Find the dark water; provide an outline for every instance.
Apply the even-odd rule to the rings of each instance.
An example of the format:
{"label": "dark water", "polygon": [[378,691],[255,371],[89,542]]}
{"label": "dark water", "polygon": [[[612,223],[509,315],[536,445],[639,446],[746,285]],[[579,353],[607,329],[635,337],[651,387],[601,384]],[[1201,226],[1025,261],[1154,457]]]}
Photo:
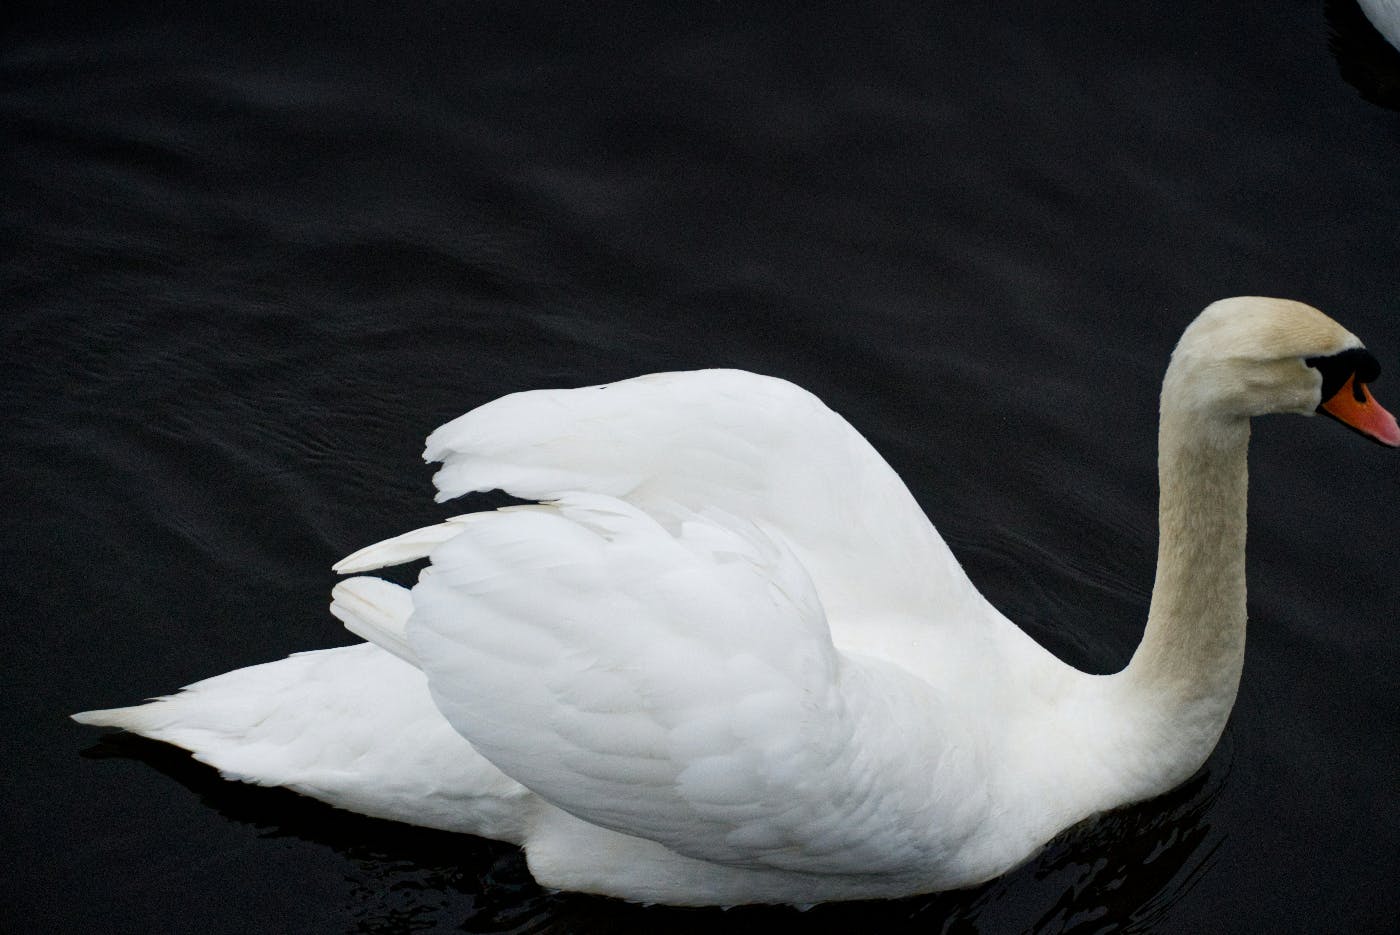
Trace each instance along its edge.
{"label": "dark water", "polygon": [[1383,932],[1400,916],[1400,549],[1400,460],[1320,420],[1268,419],[1256,426],[1251,509],[1251,646],[1238,705],[1220,750],[1183,790],[1071,833],[1019,871],[972,892],[811,910],[674,911],[540,891],[511,847],[357,818],[279,791],[228,784],[168,747],[102,736],[64,720],[70,711],[127,703],[232,668],[352,640],[325,612],[332,562],[358,546],[436,519],[420,440],[443,420],[509,390],[594,383],[647,371],[720,365],[784,375],[814,390],[859,427],[899,470],[990,599],[1065,659],[1098,672],[1121,666],[1141,632],[1154,559],[1154,409],[1159,375],[1178,331],[1210,299],[1246,292],[1312,300],[1362,336],[1392,371],[1377,395],[1400,405],[1400,117],[1360,100],[1329,59],[1322,4],[1061,4],[1031,15],[1019,4],[915,4],[781,12],[711,4],[252,4],[180,14],[131,4],[8,6],[0,51],[4,530],[5,930],[139,932],[533,932],[847,930],[942,932]]}

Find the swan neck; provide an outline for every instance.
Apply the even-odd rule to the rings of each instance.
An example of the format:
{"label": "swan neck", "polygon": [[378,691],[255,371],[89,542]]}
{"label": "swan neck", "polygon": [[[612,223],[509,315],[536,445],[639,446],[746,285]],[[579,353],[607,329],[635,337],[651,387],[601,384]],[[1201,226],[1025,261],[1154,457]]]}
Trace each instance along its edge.
{"label": "swan neck", "polygon": [[1159,435],[1159,536],[1156,574],[1145,634],[1129,668],[1135,682],[1195,699],[1210,695],[1226,695],[1232,703],[1243,658],[1246,616],[1247,453],[1250,423],[1243,417],[1229,423],[1192,418],[1190,414],[1164,410]]}
{"label": "swan neck", "polygon": [[[1174,405],[1165,391],[1159,434],[1159,543],[1155,584],[1143,639],[1125,670],[1109,676],[1074,674],[1068,691],[1011,739],[1016,752],[1038,754],[1034,766],[1024,766],[1038,777],[1030,783],[1018,772],[1008,810],[1028,837],[1043,840],[1069,824],[1095,813],[1155,797],[1185,782],[1203,765],[1219,740],[1236,697],[1243,663],[1246,619],[1245,550],[1249,425],[1247,417],[1231,419]],[[1054,739],[1051,749],[1042,745],[1046,737]]]}
{"label": "swan neck", "polygon": [[1155,796],[1183,782],[1199,769],[1217,744],[1235,700],[1243,664],[1246,626],[1245,539],[1246,535],[1248,418],[1229,421],[1170,409],[1165,396],[1159,439],[1159,538],[1156,577],[1144,636],[1127,669],[1110,680],[1122,732],[1114,739],[1124,770],[1116,797],[1119,805]]}

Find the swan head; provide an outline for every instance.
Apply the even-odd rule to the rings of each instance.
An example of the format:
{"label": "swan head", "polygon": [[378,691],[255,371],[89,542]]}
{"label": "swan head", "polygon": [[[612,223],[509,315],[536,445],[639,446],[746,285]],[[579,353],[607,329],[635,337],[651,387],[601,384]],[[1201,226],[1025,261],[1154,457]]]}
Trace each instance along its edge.
{"label": "swan head", "polygon": [[1296,301],[1259,297],[1235,297],[1210,304],[1187,328],[1174,351],[1163,387],[1162,415],[1184,414],[1225,423],[1238,423],[1252,416],[1279,413],[1310,415],[1320,411],[1380,444],[1400,447],[1400,429],[1394,417],[1372,398],[1367,385],[1378,377],[1381,367],[1358,338],[1317,309]]}

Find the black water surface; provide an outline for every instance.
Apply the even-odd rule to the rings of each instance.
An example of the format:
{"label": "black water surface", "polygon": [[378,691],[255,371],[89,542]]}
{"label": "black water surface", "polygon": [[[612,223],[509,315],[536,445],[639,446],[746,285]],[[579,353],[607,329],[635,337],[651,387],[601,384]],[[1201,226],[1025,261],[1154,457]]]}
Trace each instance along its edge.
{"label": "black water surface", "polygon": [[176,751],[71,725],[68,712],[132,702],[232,668],[351,640],[324,611],[333,561],[360,545],[441,518],[419,457],[423,435],[449,417],[513,389],[594,383],[647,371],[720,365],[765,371],[809,386],[861,429],[901,473],[988,597],[1063,658],[1098,672],[1121,666],[1139,636],[1153,571],[1156,384],[1177,333],[1208,300],[1239,293],[1281,294],[1315,302],[1362,336],[1388,369],[1377,396],[1400,403],[1400,118],[1357,97],[1330,60],[1322,4],[903,4],[799,5],[353,2],[329,6],[256,3],[171,10],[131,3],[7,5],[0,35],[0,317],[5,613],[4,930],[138,932],[835,930],[983,932],[1387,932],[1400,914],[1400,549],[1400,460],[1322,420],[1270,419],[1256,426],[1251,509],[1251,645],[1238,705],[1221,748],[1196,780],[1169,796],[1078,829],[1017,872],[972,892],[811,910],[673,911],[540,891],[513,848],[354,817],[279,791],[229,784]]}

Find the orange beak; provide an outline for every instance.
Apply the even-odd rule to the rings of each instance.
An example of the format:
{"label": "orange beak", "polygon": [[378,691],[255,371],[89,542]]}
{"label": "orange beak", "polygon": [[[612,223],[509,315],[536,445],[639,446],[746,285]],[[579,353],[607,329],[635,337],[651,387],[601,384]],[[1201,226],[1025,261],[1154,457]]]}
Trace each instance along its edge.
{"label": "orange beak", "polygon": [[1340,389],[1318,407],[1318,411],[1332,417],[1374,441],[1387,446],[1400,447],[1400,426],[1394,416],[1373,399],[1366,384],[1357,381],[1353,373]]}

